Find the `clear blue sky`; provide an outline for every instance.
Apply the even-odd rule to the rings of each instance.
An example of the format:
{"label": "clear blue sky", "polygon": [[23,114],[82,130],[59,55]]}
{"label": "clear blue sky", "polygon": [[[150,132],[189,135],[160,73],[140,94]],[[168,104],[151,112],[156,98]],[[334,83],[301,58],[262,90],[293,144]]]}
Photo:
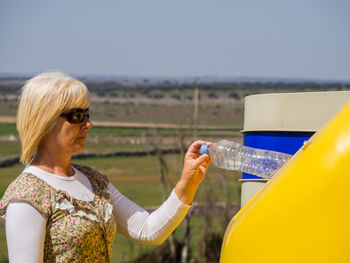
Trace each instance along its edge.
{"label": "clear blue sky", "polygon": [[0,73],[36,73],[52,70],[59,70],[73,74],[135,75],[150,76],[201,76],[205,75],[222,76],[274,77],[294,77],[350,80],[350,0],[244,0],[240,1],[188,0],[103,1],[91,0],[29,1],[5,0],[0,2]]}

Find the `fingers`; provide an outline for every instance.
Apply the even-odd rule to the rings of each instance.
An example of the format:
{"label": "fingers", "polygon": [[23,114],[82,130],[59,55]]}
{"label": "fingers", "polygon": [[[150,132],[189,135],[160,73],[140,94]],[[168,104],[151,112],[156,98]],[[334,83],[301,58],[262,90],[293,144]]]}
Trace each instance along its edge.
{"label": "fingers", "polygon": [[200,140],[196,140],[198,141],[193,142],[190,146],[188,150],[189,152],[198,153],[199,153],[199,150],[202,144],[206,143],[205,142]]}
{"label": "fingers", "polygon": [[188,150],[188,152],[197,153],[201,152],[200,151],[200,148],[202,144],[212,145],[214,143],[210,142],[209,142],[201,140],[196,140],[198,141],[193,142],[190,146]]}
{"label": "fingers", "polygon": [[197,166],[204,165],[207,161],[207,165],[209,164],[209,160],[210,160],[209,156],[206,154],[202,154],[204,155],[200,155],[195,161],[195,162]]}

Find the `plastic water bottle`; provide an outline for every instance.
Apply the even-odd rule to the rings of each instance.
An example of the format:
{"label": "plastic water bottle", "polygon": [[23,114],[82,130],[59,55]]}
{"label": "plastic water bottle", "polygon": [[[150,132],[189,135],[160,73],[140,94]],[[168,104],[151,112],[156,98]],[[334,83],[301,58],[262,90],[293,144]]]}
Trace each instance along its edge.
{"label": "plastic water bottle", "polygon": [[217,167],[229,170],[235,170],[251,174],[268,179],[291,157],[291,155],[279,152],[254,148],[240,145],[240,144],[232,141],[224,140],[220,140],[211,146],[204,144],[201,146],[200,153],[202,154],[207,153]]}

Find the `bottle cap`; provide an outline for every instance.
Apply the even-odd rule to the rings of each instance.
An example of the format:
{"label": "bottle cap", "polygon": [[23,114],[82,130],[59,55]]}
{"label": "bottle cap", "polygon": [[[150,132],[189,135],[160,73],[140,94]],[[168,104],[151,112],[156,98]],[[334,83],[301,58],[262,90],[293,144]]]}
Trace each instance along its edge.
{"label": "bottle cap", "polygon": [[200,150],[200,154],[208,154],[208,153],[210,146],[206,144],[202,144]]}

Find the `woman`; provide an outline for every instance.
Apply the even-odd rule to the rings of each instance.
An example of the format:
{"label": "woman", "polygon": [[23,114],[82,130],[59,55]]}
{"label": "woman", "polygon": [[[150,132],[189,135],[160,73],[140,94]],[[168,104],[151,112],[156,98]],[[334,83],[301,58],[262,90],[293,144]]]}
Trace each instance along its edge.
{"label": "woman", "polygon": [[182,175],[168,199],[156,210],[150,214],[125,197],[108,181],[107,177],[88,167],[70,163],[72,155],[83,150],[88,130],[92,127],[89,117],[90,95],[84,84],[75,79],[60,73],[43,73],[29,80],[22,89],[17,118],[17,127],[22,145],[21,161],[27,165],[22,173],[8,188],[0,202],[0,216],[6,219],[6,235],[10,262],[59,262],[63,261],[86,262],[109,262],[115,233],[117,231],[129,238],[143,243],[156,244],[162,243],[183,219],[191,204],[197,188],[203,179],[210,161],[209,156],[198,154],[201,144],[209,142],[197,141],[191,145],[186,153]]}

